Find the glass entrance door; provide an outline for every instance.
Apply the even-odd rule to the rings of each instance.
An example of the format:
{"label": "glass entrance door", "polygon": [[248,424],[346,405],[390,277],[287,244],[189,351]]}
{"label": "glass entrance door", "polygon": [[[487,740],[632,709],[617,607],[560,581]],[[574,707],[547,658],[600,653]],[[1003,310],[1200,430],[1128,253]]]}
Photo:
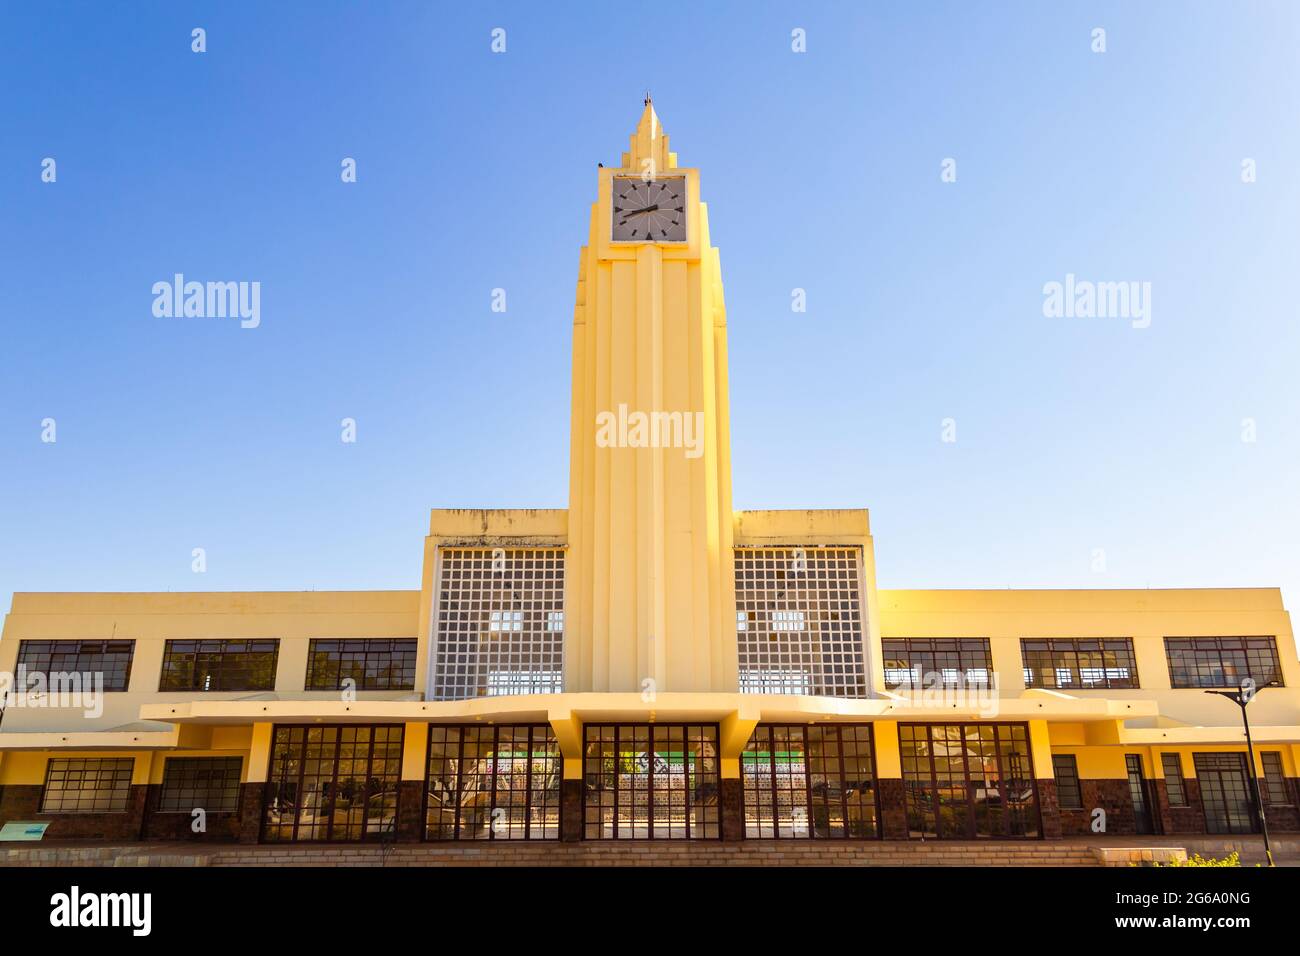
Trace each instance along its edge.
{"label": "glass entrance door", "polygon": [[1196,753],[1194,760],[1205,816],[1207,833],[1216,834],[1252,833],[1257,831],[1256,818],[1244,753]]}
{"label": "glass entrance door", "polygon": [[1037,797],[1026,724],[901,724],[899,729],[903,779],[911,836],[956,839],[1038,837],[1040,824]]}
{"label": "glass entrance door", "polygon": [[741,756],[746,838],[875,838],[878,834],[871,728],[869,724],[830,724],[822,726],[759,724]]}
{"label": "glass entrance door", "polygon": [[268,842],[380,840],[395,827],[403,745],[403,726],[313,725],[309,726],[276,726],[264,807],[263,838]]}
{"label": "glass entrance door", "polygon": [[1150,795],[1144,774],[1140,755],[1128,754],[1125,758],[1130,792],[1134,810],[1136,834],[1153,834],[1154,829]]}
{"label": "glass entrance door", "polygon": [[584,726],[584,835],[586,839],[717,839],[719,835],[719,788],[718,729],[716,724],[686,725],[646,724],[589,724]]}

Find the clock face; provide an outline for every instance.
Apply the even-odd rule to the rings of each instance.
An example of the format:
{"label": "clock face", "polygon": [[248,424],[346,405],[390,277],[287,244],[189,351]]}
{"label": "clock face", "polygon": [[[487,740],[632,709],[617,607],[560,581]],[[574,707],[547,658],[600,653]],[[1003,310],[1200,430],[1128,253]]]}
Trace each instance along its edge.
{"label": "clock face", "polygon": [[685,179],[680,177],[648,181],[626,178],[612,180],[612,239],[616,241],[637,242],[686,242]]}

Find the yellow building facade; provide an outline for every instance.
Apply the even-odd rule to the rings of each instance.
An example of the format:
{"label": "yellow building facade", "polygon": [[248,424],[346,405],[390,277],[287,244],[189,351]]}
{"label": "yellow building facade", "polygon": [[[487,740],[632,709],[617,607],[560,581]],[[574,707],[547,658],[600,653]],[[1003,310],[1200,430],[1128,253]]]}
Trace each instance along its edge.
{"label": "yellow building facade", "polygon": [[[1300,663],[1278,589],[879,591],[867,510],[737,511],[732,508],[726,315],[718,250],[712,246],[698,170],[680,167],[649,101],[618,167],[601,168],[577,276],[573,328],[569,509],[433,511],[419,591],[262,593],[16,593],[0,641],[6,705],[0,728],[0,823],[48,823],[45,839],[312,841],[892,839],[1058,838],[1067,835],[1251,833],[1261,826],[1300,832]],[[1248,760],[1241,707],[1212,691],[1245,689],[1254,756]]]}

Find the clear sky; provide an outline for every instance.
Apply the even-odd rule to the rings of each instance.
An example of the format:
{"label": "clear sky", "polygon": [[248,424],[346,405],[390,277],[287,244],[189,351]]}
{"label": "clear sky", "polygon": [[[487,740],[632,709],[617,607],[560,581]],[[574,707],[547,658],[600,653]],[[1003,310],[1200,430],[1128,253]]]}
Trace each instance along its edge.
{"label": "clear sky", "polygon": [[[1292,3],[699,3],[695,5],[348,3],[4,3],[0,20],[0,601],[14,591],[418,588],[429,507],[565,507],[567,498],[569,353],[575,278],[600,161],[616,165],[649,90],[682,165],[698,167],[724,274],[730,330],[735,505],[739,508],[870,507],[881,587],[1279,586],[1299,601],[1300,329],[1300,6]],[[192,279],[261,282],[261,324],[154,317],[152,285],[179,272]],[[1084,280],[1150,282],[1150,327],[1121,318],[1045,318],[1043,287],[1070,274]],[[342,158],[356,158],[358,183],[341,183]],[[191,52],[192,28],[207,29],[207,53]],[[340,441],[342,418],[357,420],[357,442]],[[791,52],[792,29],[806,29],[807,53]],[[57,182],[41,182],[43,158],[56,159]],[[807,312],[791,312],[793,288],[806,289]],[[206,549],[207,572],[191,572],[193,548]],[[496,287],[508,291],[505,314],[489,308]],[[495,27],[506,29],[506,53],[490,50]],[[940,180],[944,159],[956,159],[957,182]],[[1093,28],[1106,29],[1106,52],[1093,53]],[[956,442],[941,441],[944,418],[956,420]],[[1255,160],[1256,182],[1242,183],[1242,160]],[[56,442],[41,441],[45,418],[56,420]]]}

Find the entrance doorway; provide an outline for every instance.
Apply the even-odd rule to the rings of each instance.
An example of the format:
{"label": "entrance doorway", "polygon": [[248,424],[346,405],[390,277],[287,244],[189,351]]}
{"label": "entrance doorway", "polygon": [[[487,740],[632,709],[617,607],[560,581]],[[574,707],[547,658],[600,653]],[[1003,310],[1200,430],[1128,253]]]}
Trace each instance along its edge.
{"label": "entrance doorway", "polygon": [[1008,838],[1038,837],[1040,833],[1039,810],[1027,730],[1024,724],[900,724],[900,749],[910,835],[945,839]]}
{"label": "entrance doorway", "polygon": [[1257,832],[1257,827],[1245,755],[1240,753],[1196,753],[1194,760],[1205,816],[1207,834],[1240,834]]}
{"label": "entrance doorway", "polygon": [[584,726],[584,838],[594,839],[719,839],[719,787],[718,728],[716,724],[589,724]]}
{"label": "entrance doorway", "polygon": [[1144,772],[1140,755],[1127,754],[1126,763],[1130,793],[1134,810],[1135,830],[1136,834],[1154,834],[1151,793]]}
{"label": "entrance doorway", "polygon": [[309,726],[276,726],[264,806],[263,839],[267,842],[382,840],[395,827],[403,745],[402,725],[313,725]]}

